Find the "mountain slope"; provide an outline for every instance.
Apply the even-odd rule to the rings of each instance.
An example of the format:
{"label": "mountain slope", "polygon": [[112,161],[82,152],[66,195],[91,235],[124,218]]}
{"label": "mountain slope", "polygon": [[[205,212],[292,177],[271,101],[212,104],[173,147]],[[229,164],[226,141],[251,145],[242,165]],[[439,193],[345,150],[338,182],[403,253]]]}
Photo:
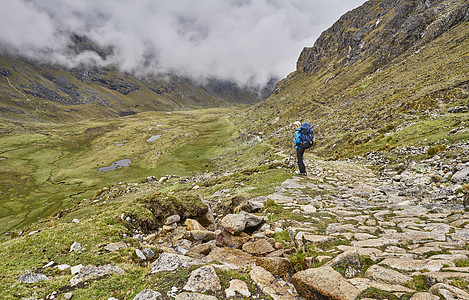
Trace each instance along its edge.
{"label": "mountain slope", "polygon": [[[324,32],[311,48],[305,48],[298,59],[297,70],[277,84],[273,94],[269,99],[251,109],[249,115],[253,116],[253,125],[259,127],[266,126],[259,131],[274,132],[287,136],[281,129],[296,119],[309,121],[315,125],[319,143],[315,151],[324,155],[348,155],[356,152],[358,146],[384,134],[392,135],[396,128],[402,128],[424,116],[435,119],[435,114],[445,124],[454,118],[454,126],[447,124],[446,128],[439,128],[442,134],[448,133],[467,119],[467,114],[447,114],[447,108],[469,105],[469,83],[468,67],[469,57],[469,25],[469,4],[465,1],[407,1],[373,0],[344,15],[330,28]],[[427,133],[415,130],[416,140]],[[467,134],[460,134],[456,139],[467,139]],[[396,141],[389,146],[399,145]],[[261,120],[256,124],[255,119]]]}
{"label": "mountain slope", "polygon": [[261,90],[239,86],[235,83],[220,81],[213,79],[201,84],[189,79],[170,75],[150,75],[140,76],[119,72],[115,67],[94,67],[83,66],[70,69],[56,65],[41,63],[9,55],[0,55],[0,117],[12,120],[29,120],[63,122],[92,118],[124,116],[146,111],[167,111],[214,107],[223,107],[255,103],[266,97],[270,93],[268,88]]}

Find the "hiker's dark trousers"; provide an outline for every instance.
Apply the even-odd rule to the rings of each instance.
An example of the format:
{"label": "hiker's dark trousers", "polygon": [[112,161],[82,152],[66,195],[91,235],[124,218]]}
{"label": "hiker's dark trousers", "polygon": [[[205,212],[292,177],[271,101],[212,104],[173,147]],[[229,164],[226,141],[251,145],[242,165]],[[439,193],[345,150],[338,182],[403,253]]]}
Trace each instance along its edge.
{"label": "hiker's dark trousers", "polygon": [[297,155],[297,159],[299,170],[302,173],[306,173],[306,169],[303,160],[303,155],[305,151],[305,149],[300,148],[296,148]]}

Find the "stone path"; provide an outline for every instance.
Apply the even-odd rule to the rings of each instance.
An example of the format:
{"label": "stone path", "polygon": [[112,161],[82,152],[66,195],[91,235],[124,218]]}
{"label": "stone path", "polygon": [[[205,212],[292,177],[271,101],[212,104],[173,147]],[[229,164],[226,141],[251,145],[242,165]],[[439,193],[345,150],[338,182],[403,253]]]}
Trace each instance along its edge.
{"label": "stone path", "polygon": [[[456,184],[436,185],[429,179],[430,174],[418,172],[401,175],[393,174],[380,178],[365,167],[350,162],[314,160],[308,164],[309,177],[292,177],[285,181],[270,195],[249,200],[240,212],[221,216],[211,215],[205,217],[213,223],[204,227],[195,220],[183,219],[177,215],[169,217],[157,233],[136,236],[143,248],[149,244],[164,251],[152,265],[150,274],[194,268],[184,286],[174,287],[172,292],[144,289],[135,299],[189,299],[252,298],[263,299],[267,295],[274,299],[355,299],[360,296],[369,299],[383,299],[382,293],[404,299],[469,299],[469,246],[469,215],[460,204],[444,202],[449,198],[456,199],[459,195],[437,200],[434,194],[443,189],[458,190]],[[233,269],[248,276],[252,283],[233,278],[224,291],[217,275],[217,269],[224,270]],[[127,246],[125,242],[106,245],[104,249],[111,251]],[[208,201],[214,204],[227,194],[222,191],[218,191]],[[136,254],[144,261],[149,249],[136,250]],[[95,269],[88,267],[78,271],[77,278],[87,278],[86,269]],[[247,286],[254,282],[257,292]],[[116,274],[121,271],[109,266]]]}
{"label": "stone path", "polygon": [[[345,280],[361,291],[371,287],[399,295],[403,293],[416,293],[412,283],[412,278],[422,278],[432,291],[443,295],[445,299],[469,299],[468,286],[469,271],[467,242],[469,238],[469,213],[464,213],[461,206],[432,204],[426,199],[417,199],[410,194],[400,193],[395,181],[391,179],[379,179],[365,168],[344,162],[326,162],[316,161],[310,173],[316,174],[305,179],[297,178],[285,181],[272,198],[300,214],[306,214],[305,207],[314,206],[319,214],[313,217],[319,223],[327,223],[325,230],[316,229],[316,234],[310,238],[302,232],[310,232],[314,225],[303,228],[294,228],[296,247],[305,247],[299,243],[316,243],[333,237],[345,242],[332,251],[318,254],[315,259],[326,260],[336,256],[325,265],[337,260],[334,266],[345,265]],[[355,256],[370,258],[373,265],[360,277],[360,260],[354,264],[339,256]],[[318,274],[314,269],[307,269],[311,274],[308,281],[312,286],[317,279],[311,279],[312,274]],[[423,296],[420,292],[414,299],[433,299],[431,295]],[[462,289],[447,284],[462,282]],[[320,194],[316,196],[305,196],[305,190],[309,194],[316,192]],[[429,193],[428,198],[434,196]],[[297,190],[302,187],[301,192]]]}
{"label": "stone path", "polygon": [[[340,161],[318,161],[309,163],[310,177],[294,177],[283,182],[272,195],[250,200],[244,209],[249,211],[224,216],[214,239],[206,243],[206,254],[194,253],[193,244],[201,244],[192,238],[186,253],[206,263],[215,261],[224,265],[213,267],[244,268],[249,266],[251,278],[264,293],[275,299],[343,299],[354,299],[365,291],[367,297],[373,299],[373,289],[391,293],[398,297],[406,295],[412,299],[437,299],[436,293],[446,299],[468,299],[469,266],[467,242],[469,238],[469,213],[465,213],[461,205],[448,205],[430,200],[436,198],[431,193],[423,194],[421,190],[432,190],[424,184],[409,185],[395,178],[379,178],[366,168],[356,164]],[[271,205],[274,200],[291,218],[279,217],[281,213],[269,212],[262,204]],[[226,297],[248,297],[246,290],[230,288],[226,291]],[[283,232],[288,232],[289,241],[279,242],[271,237]],[[407,182],[415,178],[422,183],[422,174],[407,174]],[[203,293],[210,289],[204,288],[191,288],[186,286],[184,290]],[[175,254],[174,259],[184,265],[188,257]],[[168,258],[156,262],[153,271],[168,263]],[[297,254],[302,254],[302,259],[294,266],[290,260]],[[267,218],[257,215],[250,214],[262,210]],[[194,261],[196,265],[202,262]]]}

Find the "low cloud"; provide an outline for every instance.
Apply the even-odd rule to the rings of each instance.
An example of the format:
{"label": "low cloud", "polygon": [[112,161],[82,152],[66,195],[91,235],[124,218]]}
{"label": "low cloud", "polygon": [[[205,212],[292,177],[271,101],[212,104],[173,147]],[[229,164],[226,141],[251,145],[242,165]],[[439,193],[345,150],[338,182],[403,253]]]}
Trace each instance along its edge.
{"label": "low cloud", "polygon": [[[282,78],[295,69],[296,60],[303,47],[312,45],[319,35],[347,11],[363,4],[364,0],[203,0],[98,0],[12,0],[3,2],[0,14],[0,49],[33,58],[38,58],[71,67],[81,63],[102,65],[117,64],[124,71],[138,73],[172,73],[202,80],[211,77],[235,81],[241,84],[263,85],[272,77]],[[103,58],[95,53],[83,52],[79,55],[70,55],[70,33],[87,37],[102,48],[113,48],[112,54]]]}

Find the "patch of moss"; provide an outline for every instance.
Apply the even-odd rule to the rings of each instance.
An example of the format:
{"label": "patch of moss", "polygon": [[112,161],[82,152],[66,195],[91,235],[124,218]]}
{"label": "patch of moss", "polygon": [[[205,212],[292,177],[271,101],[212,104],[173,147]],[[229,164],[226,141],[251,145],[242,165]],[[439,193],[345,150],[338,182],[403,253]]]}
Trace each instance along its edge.
{"label": "patch of moss", "polygon": [[413,276],[413,280],[406,284],[406,286],[412,289],[414,289],[418,291],[428,291],[430,287],[426,281],[423,275],[415,275],[417,276]]}
{"label": "patch of moss", "polygon": [[469,267],[469,259],[465,259],[461,260],[458,260],[454,261],[454,262],[457,268],[458,267]]}

